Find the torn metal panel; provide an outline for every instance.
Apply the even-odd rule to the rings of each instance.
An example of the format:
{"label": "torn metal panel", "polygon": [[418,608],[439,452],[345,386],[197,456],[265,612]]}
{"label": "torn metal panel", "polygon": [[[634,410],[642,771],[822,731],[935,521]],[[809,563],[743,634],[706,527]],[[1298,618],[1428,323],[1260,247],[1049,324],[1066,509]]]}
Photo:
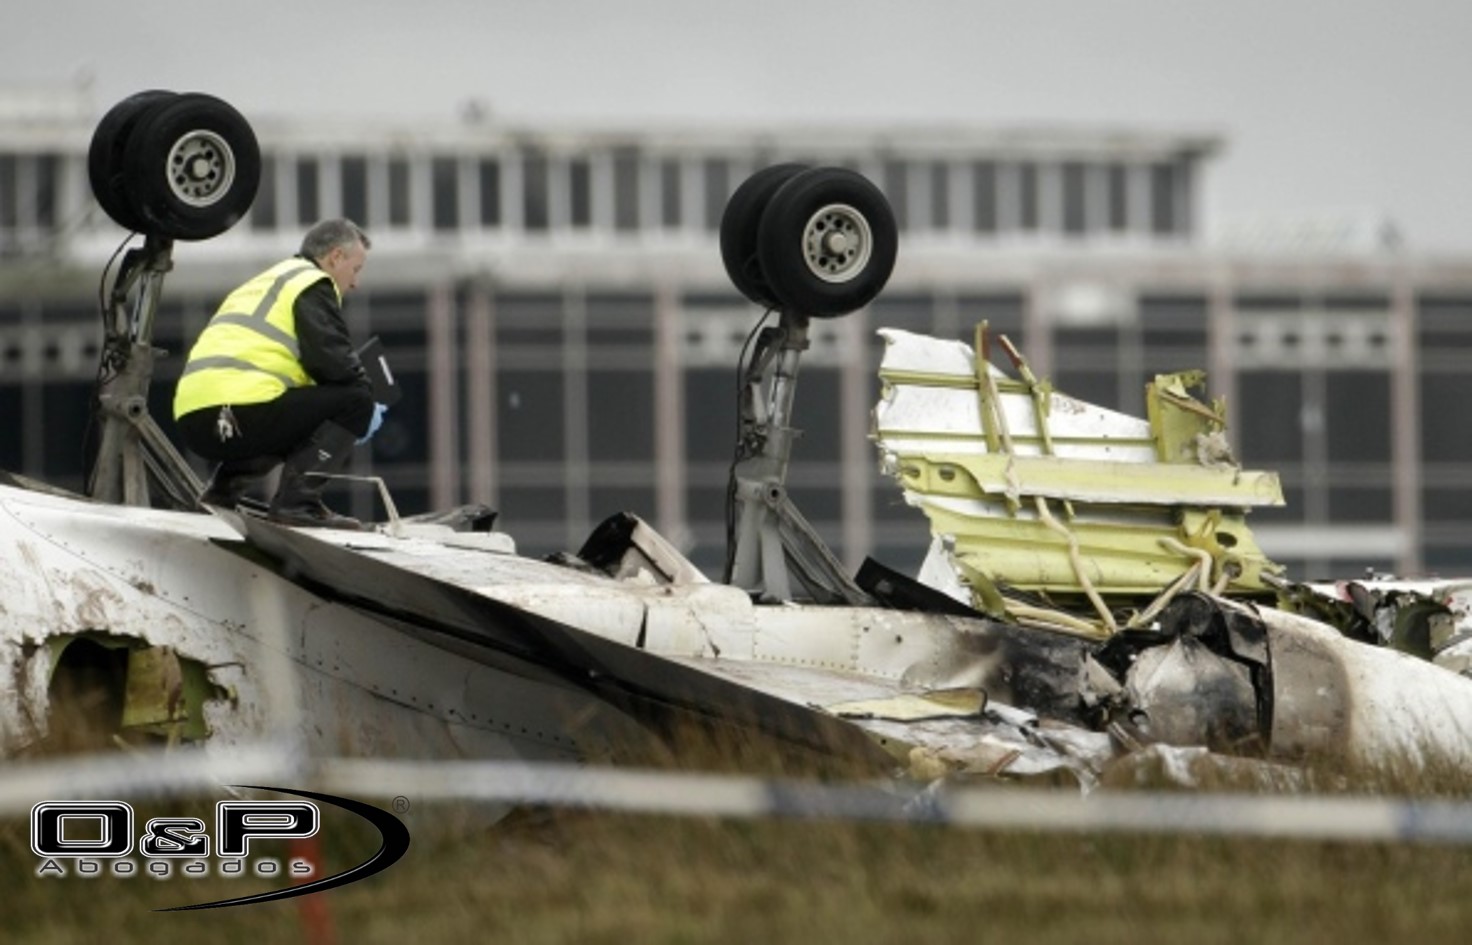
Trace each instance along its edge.
{"label": "torn metal panel", "polygon": [[1099,712],[1094,724],[1114,730],[1138,745],[1194,746],[1288,763],[1334,758],[1371,766],[1393,764],[1463,770],[1472,764],[1472,681],[1400,652],[1349,640],[1324,623],[1271,608],[1253,608],[1222,598],[1192,593],[1173,602],[1161,616],[1158,629],[1120,633],[1094,655],[1097,667],[1084,675],[1084,700]]}
{"label": "torn metal panel", "polygon": [[1206,375],[1204,371],[1195,370],[1156,376],[1146,389],[1147,415],[1160,462],[1170,464],[1197,464],[1206,467],[1232,470],[1240,468],[1232,457],[1225,435],[1226,423],[1226,402],[1218,397],[1209,406],[1190,393],[1194,389],[1204,389]]}
{"label": "torn metal panel", "polygon": [[1248,668],[1239,663],[1219,657],[1195,637],[1177,636],[1170,644],[1145,651],[1134,662],[1125,680],[1125,701],[1131,708],[1130,723],[1145,741],[1177,745],[1236,746],[1257,734],[1258,724],[1256,694]]}
{"label": "torn metal panel", "polygon": [[[874,413],[874,433],[883,454],[915,455],[938,450],[972,453],[988,452],[982,394],[995,384],[1000,423],[1008,432],[1016,455],[1051,455],[1070,458],[1142,462],[1155,459],[1156,447],[1147,421],[1050,391],[1046,399],[1046,424],[1039,424],[1037,407],[1028,387],[987,362],[979,363],[971,346],[885,327],[877,332],[887,345],[879,371],[882,384],[881,400]],[[1044,450],[1044,429],[1052,449]]]}
{"label": "torn metal panel", "polygon": [[906,693],[886,698],[848,701],[824,706],[825,710],[842,718],[874,718],[905,722],[909,722],[941,718],[972,718],[980,716],[986,705],[986,692],[972,687]]}
{"label": "torn metal panel", "polygon": [[1276,568],[1257,547],[1240,515],[1198,516],[1187,514],[1132,512],[1127,516],[1092,515],[1083,506],[1073,520],[1063,520],[1061,511],[1022,507],[1014,515],[996,516],[978,510],[979,502],[966,507],[928,496],[920,505],[931,521],[933,532],[945,540],[963,581],[983,603],[992,589],[1003,586],[1075,596],[1093,588],[1101,593],[1152,597],[1204,558],[1212,568],[1205,585],[1223,582],[1237,590],[1267,594],[1270,589],[1260,577]]}
{"label": "torn metal panel", "polygon": [[1110,735],[1052,721],[1004,704],[993,703],[975,720],[934,720],[911,723],[877,720],[859,722],[874,733],[912,746],[904,759],[908,775],[921,780],[962,777],[1059,782],[1088,790],[1096,786],[1100,775],[1119,751]]}
{"label": "torn metal panel", "polygon": [[673,545],[635,514],[625,512],[610,517],[597,527],[579,551],[577,557],[614,578],[664,584],[708,583],[708,578]]}
{"label": "torn metal panel", "polygon": [[[192,638],[188,628],[197,621],[213,602],[206,586],[185,588],[165,580],[176,566],[200,563],[200,550],[210,550],[205,535],[229,536],[230,530],[204,517],[113,507],[53,491],[39,492],[0,485],[0,559],[9,563],[0,573],[0,750],[18,750],[48,737],[53,675],[74,641],[118,649],[124,665],[128,649],[168,645],[181,661],[209,667],[232,662],[233,647],[210,634]],[[114,697],[121,705],[127,672],[119,672]],[[203,711],[190,713],[198,724]]]}
{"label": "torn metal panel", "polygon": [[1178,505],[1241,507],[1282,506],[1283,498],[1277,474],[1208,466],[1121,463],[1099,460],[1001,454],[968,454],[937,451],[903,457],[899,473],[904,487],[928,495],[984,501],[1001,497],[1039,496],[1056,500],[1074,500],[1082,503],[1143,506],[1161,504],[1163,497]]}
{"label": "torn metal panel", "polygon": [[[400,629],[307,592],[242,554],[240,534],[219,517],[125,507],[0,485],[0,559],[11,564],[0,572],[0,754],[25,752],[49,736],[55,708],[52,677],[71,640],[121,640],[122,665],[106,695],[118,706],[114,732],[167,739],[199,737],[208,751],[225,751],[248,740],[287,732],[310,753],[427,757],[573,758],[606,742],[605,732],[638,729],[611,708],[573,732],[569,722],[600,702],[559,681],[533,680],[515,686],[481,663],[403,634]],[[493,553],[456,548],[451,553],[474,562]]]}
{"label": "torn metal panel", "polygon": [[1092,655],[1082,681],[1082,698],[1095,714],[1094,725],[1114,730],[1132,744],[1201,745],[1216,751],[1259,753],[1264,750],[1272,716],[1261,695],[1269,683],[1269,656],[1262,626],[1234,611],[1222,611],[1209,596],[1194,591],[1171,601],[1151,630],[1123,630]]}
{"label": "torn metal panel", "polygon": [[1351,638],[1396,649],[1429,660],[1472,633],[1472,620],[1467,616],[1472,599],[1472,585],[1465,581],[1405,580],[1372,576],[1363,580],[1279,585],[1280,608],[1324,621]]}
{"label": "torn metal panel", "polygon": [[[1001,778],[1063,777],[1067,783],[1088,788],[1115,751],[1109,735],[1044,717],[1035,712],[994,699],[989,689],[987,703],[977,715],[935,716],[904,721],[867,714],[842,720],[884,750],[901,773],[922,780],[957,774]],[[794,701],[806,700],[812,709],[827,715],[836,707],[874,704],[892,707],[911,702],[904,695],[926,690],[908,690],[891,682],[827,669],[737,661],[696,661],[682,658],[677,660],[746,687]]]}
{"label": "torn metal panel", "polygon": [[1282,571],[1259,549],[1242,517],[1247,508],[1283,504],[1277,475],[1240,469],[1225,446],[1225,406],[1203,403],[1189,392],[1205,378],[1199,371],[1157,377],[1147,390],[1148,419],[1142,420],[1066,397],[1034,377],[1021,355],[1002,338],[1017,377],[1006,375],[987,359],[988,338],[982,325],[976,347],[890,330],[880,330],[888,346],[879,372],[885,384],[873,417],[882,467],[899,481],[907,501],[924,511],[945,554],[931,553],[927,567],[947,559],[977,608],[997,617],[1027,619],[1033,606],[1015,598],[1012,589],[1046,595],[1065,607],[1085,606],[1094,635],[1105,636],[1117,629],[1113,611],[1143,605],[1153,596],[1192,573],[1197,586],[1231,594],[1270,595],[1269,579]]}
{"label": "torn metal panel", "polygon": [[1166,786],[1184,789],[1205,791],[1228,789],[1238,791],[1248,789],[1268,793],[1297,793],[1311,786],[1305,770],[1296,766],[1254,758],[1226,755],[1198,746],[1179,747],[1161,744],[1154,744],[1112,759],[1104,766],[1099,778],[1099,786],[1108,789],[1136,789],[1155,790]]}
{"label": "torn metal panel", "polygon": [[1452,639],[1433,657],[1433,663],[1439,667],[1472,679],[1472,633],[1460,633]]}
{"label": "torn metal panel", "polygon": [[209,681],[207,668],[197,660],[182,658],[168,645],[134,648],[128,652],[127,683],[121,725],[126,730],[143,731],[162,736],[170,742],[203,740],[211,733],[204,713],[206,702],[225,700],[227,691]]}

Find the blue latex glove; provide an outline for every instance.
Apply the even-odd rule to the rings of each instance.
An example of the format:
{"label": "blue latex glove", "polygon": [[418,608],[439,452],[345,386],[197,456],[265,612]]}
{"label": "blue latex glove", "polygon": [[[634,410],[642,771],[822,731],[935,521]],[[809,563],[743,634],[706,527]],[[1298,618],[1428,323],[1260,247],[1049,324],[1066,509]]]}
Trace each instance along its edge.
{"label": "blue latex glove", "polygon": [[356,442],[359,445],[367,443],[376,433],[380,428],[388,408],[385,404],[379,403],[375,403],[373,416],[371,420],[367,431],[363,437],[359,438]]}

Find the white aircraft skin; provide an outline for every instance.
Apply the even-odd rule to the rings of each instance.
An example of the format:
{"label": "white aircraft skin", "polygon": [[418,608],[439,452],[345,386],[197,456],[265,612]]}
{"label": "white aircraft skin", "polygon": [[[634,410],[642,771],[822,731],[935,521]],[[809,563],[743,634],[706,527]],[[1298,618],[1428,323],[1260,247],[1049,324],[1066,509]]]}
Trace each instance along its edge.
{"label": "white aircraft skin", "polygon": [[586,717],[593,699],[554,680],[512,678],[442,648],[423,645],[384,622],[320,598],[221,546],[240,543],[240,535],[220,516],[115,506],[0,485],[0,643],[0,744],[9,755],[34,746],[48,735],[48,691],[57,652],[44,644],[74,635],[105,634],[138,646],[169,647],[182,658],[202,663],[221,696],[204,702],[211,751],[276,734],[285,734],[314,754],[420,757],[482,757],[568,760],[585,754],[598,736],[596,726],[575,735],[566,730],[565,718]]}
{"label": "white aircraft skin", "polygon": [[[1087,787],[1122,749],[1107,736],[1037,705],[1039,690],[1061,699],[1077,676],[1083,648],[1070,637],[953,615],[873,608],[754,603],[745,591],[706,581],[656,552],[654,563],[617,578],[517,556],[503,543],[432,531],[407,536],[277,528],[243,517],[125,507],[0,485],[0,663],[0,733],[6,755],[25,754],[46,736],[55,639],[102,633],[138,646],[165,647],[204,666],[218,696],[206,702],[206,751],[223,751],[271,734],[291,738],[311,755],[567,760],[606,757],[652,736],[650,722],[675,705],[822,750],[870,757],[877,766],[924,776],[956,769],[1012,777],[1068,769]],[[1262,609],[1274,662],[1273,760],[1326,754],[1370,762],[1407,751],[1429,763],[1472,764],[1472,680],[1399,653],[1350,641],[1318,621]],[[295,578],[303,584],[358,571],[337,593],[305,588],[241,554],[245,532],[260,546],[308,549],[322,572]],[[521,627],[508,614],[580,636],[546,650]],[[442,592],[491,608],[460,617],[428,597]],[[1038,689],[1010,692],[1004,682],[1031,658]]]}
{"label": "white aircraft skin", "polygon": [[[105,635],[141,647],[167,647],[202,666],[222,697],[205,702],[210,750],[221,749],[285,731],[315,755],[581,759],[650,737],[619,710],[544,664],[487,648],[436,630],[436,619],[416,622],[326,599],[227,549],[244,545],[229,516],[134,508],[0,485],[0,588],[0,734],[6,754],[23,753],[45,738],[56,649],[45,644],[78,635]],[[730,679],[808,716],[808,704],[893,696],[905,687],[975,683],[999,669],[994,652],[955,659],[975,629],[951,618],[873,609],[754,605],[746,592],[702,581],[677,586],[656,584],[646,575],[619,580],[495,551],[468,549],[454,532],[432,538],[295,529],[302,539],[362,560],[361,565],[398,568],[575,628],[634,652],[697,668],[715,683]],[[481,625],[491,638],[506,632]]]}

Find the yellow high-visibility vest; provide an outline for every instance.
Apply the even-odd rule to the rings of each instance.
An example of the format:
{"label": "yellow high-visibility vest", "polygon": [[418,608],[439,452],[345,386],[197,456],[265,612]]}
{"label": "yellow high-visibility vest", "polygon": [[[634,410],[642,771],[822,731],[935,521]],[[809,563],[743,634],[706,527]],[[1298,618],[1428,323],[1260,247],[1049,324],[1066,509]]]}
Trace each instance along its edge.
{"label": "yellow high-visibility vest", "polygon": [[[309,261],[294,256],[257,275],[229,294],[193,345],[176,389],[173,410],[176,419],[192,411],[214,406],[260,403],[276,399],[288,389],[314,383],[301,364],[293,307],[302,292],[319,281],[331,279],[329,275]],[[333,282],[340,303],[342,296]]]}

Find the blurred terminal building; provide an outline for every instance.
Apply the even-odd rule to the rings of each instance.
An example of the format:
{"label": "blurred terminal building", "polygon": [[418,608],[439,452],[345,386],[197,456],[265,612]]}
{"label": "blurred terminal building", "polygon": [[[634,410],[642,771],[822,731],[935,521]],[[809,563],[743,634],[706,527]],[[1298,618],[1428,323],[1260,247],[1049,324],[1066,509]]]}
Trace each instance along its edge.
{"label": "blurred terminal building", "polygon": [[[1057,128],[727,127],[580,129],[509,127],[471,107],[457,122],[335,124],[248,113],[263,150],[263,181],[250,215],[220,238],[177,246],[154,339],[169,355],[159,362],[151,402],[167,432],[172,388],[188,345],[230,286],[295,250],[306,225],[339,214],[364,225],[375,245],[349,314],[355,332],[382,336],[407,394],[354,469],[385,476],[402,513],[487,502],[526,554],[576,549],[606,514],[637,511],[717,577],[724,554],[724,496],[735,433],[737,365],[744,340],[763,314],[728,284],[716,239],[725,200],[750,172],[783,159],[849,166],[869,175],[889,197],[901,226],[900,258],[887,290],[865,312],[816,323],[797,389],[798,446],[789,485],[799,506],[850,565],[869,555],[905,570],[917,565],[928,542],[928,524],[879,470],[868,434],[884,325],[970,340],[980,320],[1017,341],[1037,373],[1072,395],[1143,416],[1145,383],[1157,372],[1206,367],[1210,394],[1227,397],[1234,449],[1244,465],[1280,472],[1288,505],[1249,516],[1262,547],[1300,579],[1364,571],[1472,571],[1472,258],[1430,258],[1405,249],[1383,221],[1307,219],[1205,239],[1200,203],[1203,178],[1224,142],[1209,134]],[[91,132],[106,107],[82,91],[0,90],[0,467],[81,489],[89,403],[101,333],[98,297],[102,270],[126,235],[94,205],[85,168]],[[382,515],[366,485],[335,503],[360,515]]]}

